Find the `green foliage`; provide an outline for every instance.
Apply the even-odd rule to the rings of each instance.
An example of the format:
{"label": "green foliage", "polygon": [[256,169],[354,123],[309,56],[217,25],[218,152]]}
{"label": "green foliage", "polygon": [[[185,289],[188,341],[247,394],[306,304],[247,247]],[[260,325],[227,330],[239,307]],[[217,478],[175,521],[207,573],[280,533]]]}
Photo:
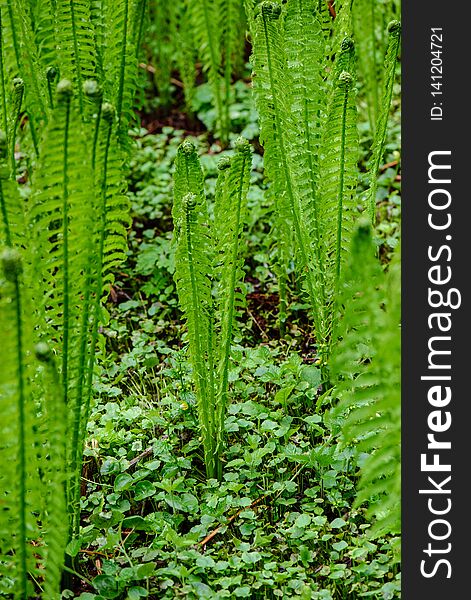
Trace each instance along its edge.
{"label": "green foliage", "polygon": [[[368,89],[357,20],[363,2],[210,0],[204,3],[133,0],[82,0],[70,3],[53,0],[0,0],[0,263],[0,324],[8,357],[0,363],[0,459],[0,595],[17,598],[76,596],[84,600],[125,597],[293,597],[327,599],[352,596],[399,597],[398,548],[399,417],[397,259],[383,273],[365,229],[352,235],[358,201],[356,186],[378,199],[377,243],[382,261],[388,263],[399,236],[400,182],[392,168],[375,179],[386,150],[389,162],[397,158],[398,112],[393,102],[395,127],[387,133],[399,37],[393,29],[384,70],[376,68],[383,85],[371,158],[364,152],[359,173],[358,118],[364,151],[370,142],[365,107]],[[152,73],[160,97],[149,101],[157,111],[140,111],[143,127],[129,144],[141,40],[148,54],[144,73]],[[261,133],[243,65],[246,25],[253,43],[254,85]],[[196,118],[188,118],[170,95],[179,78]],[[232,134],[231,127],[253,142],[254,155],[245,139],[222,151]],[[397,16],[397,2],[377,3],[382,15]],[[386,48],[379,21],[374,28],[378,57]],[[199,151],[187,140],[187,128],[194,129]],[[126,239],[131,203],[133,220],[128,246]]]}
{"label": "green foliage", "polygon": [[[19,599],[28,598],[34,595],[30,574],[37,578],[44,572],[44,598],[58,598],[67,531],[66,522],[65,479],[65,404],[60,392],[54,360],[50,349],[44,343],[33,347],[34,333],[31,300],[23,283],[23,261],[19,251],[10,247],[2,252],[0,282],[0,324],[5,337],[0,372],[0,408],[2,412],[2,432],[0,444],[0,456],[2,463],[0,482],[2,509],[0,513],[0,593]],[[44,366],[39,368],[40,360]]]}
{"label": "green foliage", "polygon": [[[135,59],[139,38],[137,30],[144,3],[115,3],[63,2],[26,4],[12,0],[0,6],[8,21],[1,21],[2,119],[6,132],[1,135],[0,177],[1,243],[23,254],[23,275],[15,280],[15,289],[5,291],[8,307],[16,307],[16,354],[12,349],[18,375],[18,429],[10,429],[9,444],[15,434],[20,453],[10,461],[19,469],[20,530],[16,538],[26,549],[19,553],[18,597],[26,597],[26,572],[37,569],[27,565],[26,548],[39,532],[39,522],[47,545],[42,562],[45,597],[55,597],[60,583],[66,536],[77,535],[80,524],[80,484],[83,448],[91,405],[92,384],[99,325],[103,320],[102,303],[106,287],[113,283],[115,269],[125,257],[129,207],[125,194],[123,153],[135,90]],[[26,201],[20,195],[15,181],[19,115],[26,109],[35,157]],[[42,370],[31,363],[32,350],[24,350],[26,342],[50,347]],[[25,462],[29,462],[32,444],[39,449],[31,463],[32,474],[47,473],[36,485],[26,483]],[[38,497],[50,504],[44,511],[39,502],[34,533],[24,534]],[[62,79],[53,92],[59,68],[73,81]],[[29,507],[26,486],[39,494]],[[28,301],[30,321],[23,323],[24,302]],[[22,151],[28,156],[28,138],[21,135]],[[118,110],[102,98],[116,99]],[[8,492],[8,480],[2,480],[2,493]],[[14,77],[11,93],[6,83]],[[65,489],[66,501],[56,490]],[[13,549],[2,545],[2,553]],[[2,534],[8,531],[8,519]]]}
{"label": "green foliage", "polygon": [[312,5],[308,3],[289,2],[280,25],[281,5],[263,1],[256,25],[254,45],[254,86],[261,124],[261,139],[265,149],[265,167],[268,178],[273,181],[278,238],[280,242],[279,259],[280,268],[286,270],[287,250],[290,246],[290,223],[294,229],[297,259],[314,319],[320,361],[324,364],[328,356],[334,314],[333,299],[337,289],[344,255],[349,239],[357,174],[358,142],[357,138],[355,96],[353,85],[353,44],[348,40],[344,41],[337,54],[332,81],[325,82],[326,62],[320,18],[313,20],[317,35],[312,35]]}
{"label": "green foliage", "polygon": [[217,117],[219,135],[223,141],[227,141],[229,130],[229,121],[227,97],[229,93],[227,77],[224,77],[223,60],[221,49],[221,24],[219,10],[219,0],[201,0],[201,2],[190,2],[188,8],[191,15],[191,20],[194,31],[194,36],[203,65],[203,69],[207,74],[213,96]]}
{"label": "green foliage", "polygon": [[194,145],[187,140],[180,146],[175,165],[173,218],[175,226],[176,244],[176,264],[175,277],[180,304],[185,317],[188,330],[189,352],[194,374],[199,419],[203,443],[207,477],[222,477],[222,466],[220,462],[224,438],[224,422],[227,404],[229,361],[236,314],[243,301],[240,289],[243,274],[239,254],[240,241],[245,220],[245,210],[251,166],[250,147],[246,140],[240,139],[236,142],[235,157],[222,163],[216,189],[215,222],[210,225],[203,185],[203,177]]}
{"label": "green foliage", "polygon": [[372,154],[369,167],[370,187],[367,194],[367,202],[369,214],[373,224],[375,222],[377,181],[377,177],[383,156],[390,110],[393,93],[398,55],[400,50],[401,30],[400,22],[394,21],[389,24],[388,30],[389,32],[389,38],[384,65],[384,81],[382,97],[375,135],[373,142]]}
{"label": "green foliage", "polygon": [[339,297],[339,306],[345,306],[345,312],[335,336],[340,339],[332,357],[331,368],[336,380],[336,393],[341,399],[334,411],[335,417],[341,421],[345,443],[354,443],[356,452],[368,454],[362,465],[356,506],[368,502],[367,515],[375,517],[376,521],[370,533],[371,537],[400,532],[400,484],[401,480],[400,453],[401,428],[400,387],[400,352],[401,348],[400,331],[400,261],[394,261],[386,275],[375,258],[369,225],[360,225],[354,237],[349,265]]}

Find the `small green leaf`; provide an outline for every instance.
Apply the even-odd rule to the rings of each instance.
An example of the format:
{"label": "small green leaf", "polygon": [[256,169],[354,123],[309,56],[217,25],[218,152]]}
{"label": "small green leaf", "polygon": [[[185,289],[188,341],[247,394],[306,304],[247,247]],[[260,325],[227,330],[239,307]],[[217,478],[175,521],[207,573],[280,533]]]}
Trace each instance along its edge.
{"label": "small green leaf", "polygon": [[155,494],[156,490],[154,484],[147,480],[142,480],[137,483],[135,487],[135,494],[134,498],[136,501],[140,501]]}
{"label": "small green leaf", "polygon": [[80,539],[75,538],[77,539],[72,539],[67,545],[66,550],[66,554],[73,558],[76,557],[79,552],[81,548],[81,543]]}
{"label": "small green leaf", "polygon": [[120,595],[121,591],[119,588],[118,581],[114,577],[107,575],[99,575],[94,578],[92,583],[99,594],[108,600],[111,600],[116,598]]}
{"label": "small green leaf", "polygon": [[133,480],[132,476],[127,473],[122,473],[117,476],[115,480],[114,487],[115,491],[118,492],[127,490],[132,485],[133,481]]}
{"label": "small green leaf", "polygon": [[300,375],[302,381],[306,381],[313,388],[317,388],[321,383],[321,371],[317,367],[311,366],[306,366],[302,368]]}
{"label": "small green leaf", "polygon": [[138,586],[134,586],[128,590],[128,599],[126,600],[139,600],[139,598],[149,597],[148,596],[148,592],[145,588]]}
{"label": "small green leaf", "polygon": [[132,528],[138,530],[146,530],[150,528],[149,523],[142,517],[138,515],[133,515],[123,519],[122,524],[122,528]]}
{"label": "small green leaf", "polygon": [[345,526],[347,524],[346,521],[341,518],[335,518],[330,524],[331,528],[341,528]]}
{"label": "small green leaf", "polygon": [[343,540],[336,543],[332,544],[332,546],[335,550],[340,552],[341,551],[348,547],[348,544]]}
{"label": "small green leaf", "polygon": [[155,569],[156,566],[154,562],[146,562],[148,563],[143,563],[139,565],[136,569],[136,578],[139,579],[143,579],[149,577],[154,573]]}
{"label": "small green leaf", "polygon": [[296,526],[303,529],[307,527],[311,522],[311,516],[308,514],[301,514],[296,518],[295,523]]}

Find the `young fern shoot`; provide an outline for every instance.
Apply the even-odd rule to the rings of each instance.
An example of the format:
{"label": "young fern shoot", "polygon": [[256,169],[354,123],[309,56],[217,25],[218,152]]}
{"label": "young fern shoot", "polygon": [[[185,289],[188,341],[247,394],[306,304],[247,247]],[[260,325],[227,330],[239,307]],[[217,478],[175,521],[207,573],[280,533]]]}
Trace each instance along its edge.
{"label": "young fern shoot", "polygon": [[[216,271],[218,278],[216,284],[217,310],[216,315],[218,336],[217,361],[217,382],[215,414],[216,456],[220,457],[223,449],[224,441],[224,422],[228,397],[228,384],[230,353],[234,330],[236,326],[236,315],[244,307],[245,299],[243,292],[244,273],[242,268],[243,262],[240,256],[240,248],[243,229],[246,219],[246,200],[250,182],[250,175],[252,158],[250,144],[240,137],[235,144],[235,154],[232,158],[228,169],[222,174],[223,180],[221,192],[216,198],[214,230],[219,233],[216,239],[219,267]],[[218,459],[218,478],[222,479],[222,463]]]}
{"label": "young fern shoot", "polygon": [[228,380],[230,352],[237,310],[243,304],[242,285],[243,273],[239,256],[242,231],[245,222],[246,202],[251,168],[250,147],[247,141],[239,140],[236,144],[236,152],[230,163],[224,160],[218,179],[214,223],[210,223],[203,186],[203,177],[194,145],[187,140],[180,146],[175,164],[173,217],[175,229],[176,253],[176,266],[175,277],[180,304],[188,328],[188,347],[196,392],[198,416],[203,445],[207,478],[222,477],[221,457],[224,441],[224,423],[228,394]]}
{"label": "young fern shoot", "polygon": [[214,425],[214,400],[215,390],[211,383],[214,376],[210,369],[214,362],[214,313],[211,276],[212,264],[212,242],[205,195],[203,189],[203,177],[194,145],[186,140],[179,148],[175,164],[173,217],[176,237],[176,264],[175,277],[180,304],[187,323],[189,351],[196,391],[198,416],[203,444],[205,464],[208,477],[215,477],[216,471]]}

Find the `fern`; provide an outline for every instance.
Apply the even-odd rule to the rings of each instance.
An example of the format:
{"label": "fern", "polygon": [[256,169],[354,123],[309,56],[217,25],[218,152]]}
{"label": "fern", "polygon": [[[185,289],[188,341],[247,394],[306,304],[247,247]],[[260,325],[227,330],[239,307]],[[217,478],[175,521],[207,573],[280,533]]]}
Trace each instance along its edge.
{"label": "fern", "polygon": [[43,122],[47,121],[47,98],[46,83],[42,75],[37,47],[30,41],[34,39],[34,33],[31,21],[31,16],[21,0],[2,0],[0,7],[4,16],[4,48],[8,50],[5,56],[5,74],[10,81],[20,76],[24,83],[24,88],[29,126],[35,151],[38,155],[39,138],[38,132]]}
{"label": "fern", "polygon": [[[189,351],[196,391],[198,415],[203,444],[207,478],[222,477],[221,455],[223,450],[225,409],[227,404],[229,360],[236,314],[243,301],[241,290],[243,277],[239,255],[240,240],[245,219],[245,210],[251,164],[249,143],[241,139],[236,144],[236,153],[229,165],[225,160],[221,167],[216,189],[215,223],[210,225],[203,185],[203,177],[194,145],[187,140],[179,148],[175,165],[173,219],[175,228],[176,256],[175,278],[181,308],[185,318],[188,331]],[[216,243],[216,257],[212,252]]]}
{"label": "fern", "polygon": [[[65,458],[63,450],[64,434],[64,420],[60,418],[64,408],[57,383],[41,380],[32,347],[33,323],[30,319],[31,307],[23,281],[22,259],[17,249],[9,248],[1,254],[2,272],[0,276],[0,318],[2,330],[5,334],[4,353],[0,367],[0,408],[2,412],[0,451],[2,466],[0,477],[0,495],[3,501],[0,515],[0,593],[19,600],[35,596],[31,575],[39,577],[46,572],[43,598],[58,598],[61,568],[66,540],[65,498],[64,494]],[[45,454],[37,453],[37,447]],[[47,460],[39,460],[47,455]],[[45,355],[39,348],[39,354]]]}
{"label": "fern", "polygon": [[273,185],[269,195],[274,199],[275,217],[275,234],[278,241],[278,263],[276,267],[279,284],[280,296],[282,300],[280,324],[283,328],[286,284],[289,258],[288,250],[292,245],[291,227],[293,222],[297,244],[301,247],[303,267],[310,263],[301,240],[298,194],[294,182],[292,165],[289,159],[287,134],[294,126],[290,118],[289,104],[284,79],[285,59],[278,20],[281,13],[280,7],[273,3],[262,3],[260,14],[254,24],[253,76],[254,90],[260,122],[260,139],[264,147],[264,167],[267,178]]}
{"label": "fern", "polygon": [[385,37],[385,31],[388,22],[399,17],[394,0],[386,0],[379,2],[375,0],[354,0],[352,11],[354,35],[358,49],[360,78],[363,84],[371,132],[375,134],[382,106],[379,93],[383,85],[387,85],[383,78],[383,74],[388,77],[382,69],[381,61],[386,51],[387,41]]}
{"label": "fern", "polygon": [[[221,456],[224,440],[224,422],[228,397],[228,386],[229,364],[231,345],[236,324],[236,315],[239,309],[244,307],[242,259],[240,257],[240,246],[243,227],[246,220],[246,199],[250,183],[251,157],[250,145],[242,137],[236,143],[236,152],[227,170],[223,171],[222,189],[215,208],[215,228],[218,232],[217,249],[220,260],[220,269],[217,275],[217,316],[219,336],[217,358],[218,370],[215,415],[215,433],[217,438],[216,457]],[[218,479],[222,478],[222,468],[219,462]]]}
{"label": "fern", "polygon": [[173,11],[171,20],[171,24],[175,48],[174,48],[176,60],[184,88],[185,101],[188,112],[192,112],[192,102],[194,94],[195,81],[196,77],[195,60],[196,56],[194,36],[190,15],[188,10],[184,7],[179,6],[180,10]]}
{"label": "fern", "polygon": [[56,0],[56,17],[55,21],[56,31],[61,48],[61,77],[70,79],[73,83],[78,95],[80,113],[84,114],[84,104],[82,87],[84,80],[95,78],[95,62],[94,55],[95,47],[94,32],[92,27],[89,3],[85,0]]}
{"label": "fern", "polygon": [[345,306],[345,314],[336,331],[336,339],[340,339],[333,353],[331,367],[336,383],[336,391],[341,399],[334,411],[335,418],[341,420],[344,443],[353,443],[357,453],[363,452],[370,455],[362,465],[356,506],[368,502],[367,515],[376,519],[370,533],[371,537],[378,537],[387,533],[398,533],[400,529],[400,303],[398,292],[400,283],[399,262],[394,262],[387,276],[383,273],[376,258],[369,225],[361,225],[354,236],[349,267],[340,291],[339,306]]}
{"label": "fern", "polygon": [[389,41],[384,64],[384,85],[381,103],[381,108],[378,119],[373,145],[372,155],[369,166],[369,172],[370,186],[367,193],[367,206],[372,223],[375,219],[377,181],[377,177],[383,156],[386,138],[390,107],[393,95],[393,90],[395,78],[397,60],[400,47],[401,25],[396,21],[392,21],[389,26]]}
{"label": "fern", "polygon": [[[261,14],[256,23],[253,60],[254,66],[254,87],[259,112],[266,173],[275,186],[277,220],[281,228],[292,222],[296,243],[297,260],[311,308],[315,325],[319,359],[324,369],[329,350],[329,342],[333,325],[333,301],[338,285],[343,257],[348,244],[353,213],[352,206],[357,174],[358,142],[357,138],[355,98],[352,74],[343,71],[337,76],[342,65],[354,66],[352,43],[342,44],[332,71],[335,79],[331,84],[331,91],[323,84],[325,68],[320,21],[308,20],[312,4],[296,1],[287,3],[283,31],[279,26],[280,6],[270,2],[261,3]],[[281,248],[289,246],[288,233],[281,237]],[[312,25],[317,33],[315,41],[309,38]],[[327,112],[323,107],[327,93],[330,99]],[[305,43],[299,44],[297,35]]]}
{"label": "fern", "polygon": [[79,484],[80,470],[76,455],[77,432],[83,420],[83,406],[80,390],[80,381],[84,378],[83,369],[88,360],[89,346],[84,340],[89,328],[96,326],[83,321],[85,315],[90,315],[91,290],[97,271],[95,248],[93,176],[80,119],[72,105],[72,90],[70,82],[62,81],[59,85],[56,106],[49,126],[44,135],[40,162],[36,172],[28,214],[29,227],[32,234],[30,250],[33,260],[32,269],[37,278],[32,284],[40,320],[49,324],[46,331],[42,330],[49,340],[54,340],[53,348],[61,358],[60,374],[64,400],[68,409],[68,430],[70,437],[67,460],[70,477],[68,484],[68,499],[71,515],[79,509],[72,502]]}
{"label": "fern", "polygon": [[191,2],[189,6],[194,32],[194,36],[203,64],[203,70],[207,73],[213,96],[217,116],[218,132],[223,142],[227,142],[229,131],[229,118],[227,98],[229,93],[226,89],[228,82],[223,76],[223,57],[222,57],[218,15],[218,0],[202,0],[198,2]]}
{"label": "fern", "polygon": [[357,117],[352,75],[344,71],[340,75],[336,84],[323,135],[322,152],[320,160],[320,186],[319,190],[321,231],[324,258],[323,265],[328,294],[325,299],[329,306],[327,318],[327,328],[323,333],[328,340],[334,326],[333,320],[334,314],[333,303],[338,290],[342,266],[350,245],[351,233],[353,223],[355,190],[357,182],[358,136],[356,125]]}
{"label": "fern", "polygon": [[214,393],[210,380],[213,375],[208,366],[214,364],[213,345],[213,311],[212,288],[210,276],[212,243],[208,226],[208,217],[201,171],[194,146],[188,140],[179,147],[175,167],[175,180],[173,218],[176,225],[176,266],[175,277],[180,303],[187,323],[190,355],[196,385],[199,421],[203,440],[205,461],[208,477],[214,477],[216,470],[214,446]]}

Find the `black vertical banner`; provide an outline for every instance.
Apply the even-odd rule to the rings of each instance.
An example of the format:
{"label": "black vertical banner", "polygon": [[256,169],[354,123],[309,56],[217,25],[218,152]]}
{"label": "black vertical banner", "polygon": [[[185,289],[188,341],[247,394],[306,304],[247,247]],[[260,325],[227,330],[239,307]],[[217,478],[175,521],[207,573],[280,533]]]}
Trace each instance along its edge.
{"label": "black vertical banner", "polygon": [[445,3],[441,1],[414,2],[405,0],[403,4],[402,100],[403,112],[402,171],[403,175],[402,386],[402,459],[403,551],[402,556],[403,596],[406,600],[471,598],[468,582],[471,571],[469,564],[469,544],[471,540],[471,516],[469,494],[471,471],[469,466],[471,439],[470,326],[468,288],[471,256],[471,188],[470,95],[471,71],[469,67],[470,3]]}

